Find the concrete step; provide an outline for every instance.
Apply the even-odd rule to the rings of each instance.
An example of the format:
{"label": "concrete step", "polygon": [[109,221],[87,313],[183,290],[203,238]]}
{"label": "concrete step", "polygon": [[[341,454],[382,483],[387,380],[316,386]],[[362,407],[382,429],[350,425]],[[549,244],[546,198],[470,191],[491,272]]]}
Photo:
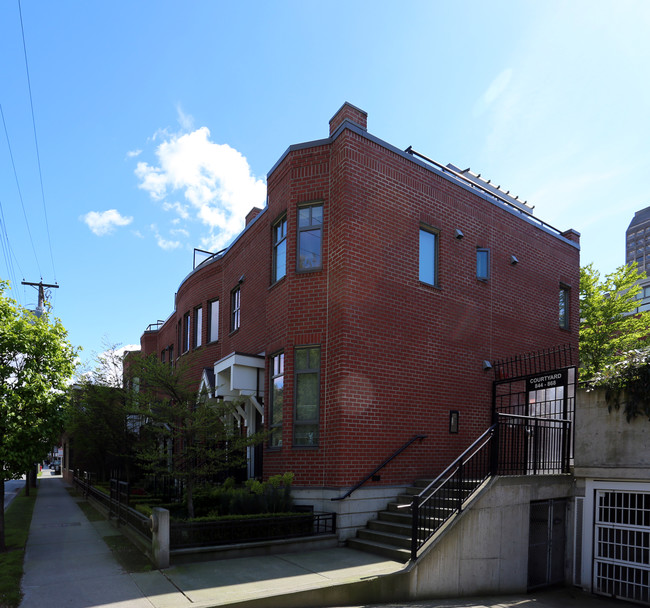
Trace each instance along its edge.
{"label": "concrete step", "polygon": [[368,528],[370,529],[397,535],[410,536],[412,528],[410,521],[402,522],[396,522],[386,521],[379,519],[375,519],[368,521]]}
{"label": "concrete step", "polygon": [[357,538],[350,538],[347,542],[349,548],[355,549],[376,554],[401,563],[406,563],[410,558],[410,550],[383,543]]}
{"label": "concrete step", "polygon": [[357,538],[364,540],[406,549],[410,549],[411,545],[411,540],[410,535],[395,534],[366,528],[358,531]]}

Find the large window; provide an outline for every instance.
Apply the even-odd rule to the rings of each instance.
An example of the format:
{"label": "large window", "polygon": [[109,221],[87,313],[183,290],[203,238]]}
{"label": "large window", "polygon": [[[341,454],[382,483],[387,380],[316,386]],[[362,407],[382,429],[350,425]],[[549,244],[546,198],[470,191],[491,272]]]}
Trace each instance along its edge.
{"label": "large window", "polygon": [[286,217],[284,217],[274,225],[273,230],[273,282],[277,281],[286,275],[286,247],[287,225]]}
{"label": "large window", "polygon": [[489,249],[485,248],[477,248],[476,253],[476,273],[477,279],[482,280],[487,280],[489,277]]}
{"label": "large window", "polygon": [[269,411],[270,424],[269,425],[270,432],[269,447],[282,447],[283,403],[284,373],[284,353],[279,353],[271,358],[271,383]]}
{"label": "large window", "polygon": [[419,235],[419,280],[424,283],[434,286],[438,284],[438,234],[435,230],[427,228],[420,228]]}
{"label": "large window", "polygon": [[297,446],[318,446],[319,434],[319,408],[320,386],[320,347],[315,347],[296,349],[295,356],[294,417],[293,444]]}
{"label": "large window", "polygon": [[217,342],[219,335],[219,300],[213,300],[208,303],[208,342]]}
{"label": "large window", "polygon": [[299,271],[307,271],[316,270],[322,268],[322,238],[323,208],[323,204],[316,204],[298,208],[298,257],[297,266]]}
{"label": "large window", "polygon": [[569,299],[570,289],[566,286],[560,284],[559,293],[559,326],[564,329],[569,329]]}
{"label": "large window", "polygon": [[238,285],[231,293],[231,331],[239,330],[240,324],[240,317],[241,293],[240,288]]}
{"label": "large window", "polygon": [[197,307],[194,312],[194,347],[197,348],[202,345],[203,317],[203,311],[202,307]]}

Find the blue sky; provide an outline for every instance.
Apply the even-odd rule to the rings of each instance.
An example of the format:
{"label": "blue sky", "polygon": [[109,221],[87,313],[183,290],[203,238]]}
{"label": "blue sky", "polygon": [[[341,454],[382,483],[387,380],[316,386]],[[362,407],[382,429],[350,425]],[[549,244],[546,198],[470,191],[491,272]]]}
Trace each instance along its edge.
{"label": "blue sky", "polygon": [[194,247],[215,250],[226,245],[243,226],[243,218],[251,207],[264,204],[266,174],[289,145],[327,137],[329,120],[345,100],[367,111],[369,132],[400,148],[412,147],[437,161],[473,170],[535,206],[535,215],[562,230],[573,228],[582,233],[582,264],[592,262],[604,274],[624,263],[624,232],[636,210],[650,205],[646,182],[650,159],[650,2],[625,0],[573,2],[509,0],[451,2],[319,1],[158,1],[4,0],[0,5],[0,171],[1,239],[0,277],[14,281],[12,296],[25,305],[34,306],[37,290],[19,285],[22,279],[60,284],[52,293],[52,306],[87,361],[109,344],[136,344],[147,325],[172,313],[174,292],[191,268]]}

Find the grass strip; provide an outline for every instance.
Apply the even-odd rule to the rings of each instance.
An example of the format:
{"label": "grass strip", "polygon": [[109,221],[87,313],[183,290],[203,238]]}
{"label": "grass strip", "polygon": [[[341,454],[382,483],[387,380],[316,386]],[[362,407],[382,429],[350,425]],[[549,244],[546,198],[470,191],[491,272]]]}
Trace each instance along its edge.
{"label": "grass strip", "polygon": [[0,608],[17,608],[22,598],[20,584],[23,573],[23,564],[25,549],[37,493],[37,488],[30,488],[30,497],[24,496],[24,489],[13,501],[5,513],[5,542],[8,550],[0,554]]}
{"label": "grass strip", "polygon": [[120,535],[103,536],[103,539],[110,549],[118,562],[123,569],[130,573],[145,572],[151,571],[153,567],[149,559],[124,536]]}

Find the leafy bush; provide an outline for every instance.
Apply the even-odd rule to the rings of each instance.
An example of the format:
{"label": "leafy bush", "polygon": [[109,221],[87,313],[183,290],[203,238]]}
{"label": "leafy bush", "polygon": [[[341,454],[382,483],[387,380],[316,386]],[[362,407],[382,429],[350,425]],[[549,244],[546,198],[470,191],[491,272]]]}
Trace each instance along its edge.
{"label": "leafy bush", "polygon": [[275,475],[265,482],[254,480],[248,480],[243,487],[237,488],[232,478],[227,479],[221,486],[206,485],[196,489],[193,495],[195,518],[202,518],[209,515],[221,517],[231,515],[250,515],[264,513],[271,513],[290,512],[292,508],[291,485],[294,477],[293,473],[289,472],[282,475]]}
{"label": "leafy bush", "polygon": [[650,420],[650,348],[633,350],[625,353],[622,360],[607,366],[593,377],[587,384],[588,389],[605,388],[605,396],[609,409],[619,409],[622,405],[628,422],[639,416],[647,416]]}

